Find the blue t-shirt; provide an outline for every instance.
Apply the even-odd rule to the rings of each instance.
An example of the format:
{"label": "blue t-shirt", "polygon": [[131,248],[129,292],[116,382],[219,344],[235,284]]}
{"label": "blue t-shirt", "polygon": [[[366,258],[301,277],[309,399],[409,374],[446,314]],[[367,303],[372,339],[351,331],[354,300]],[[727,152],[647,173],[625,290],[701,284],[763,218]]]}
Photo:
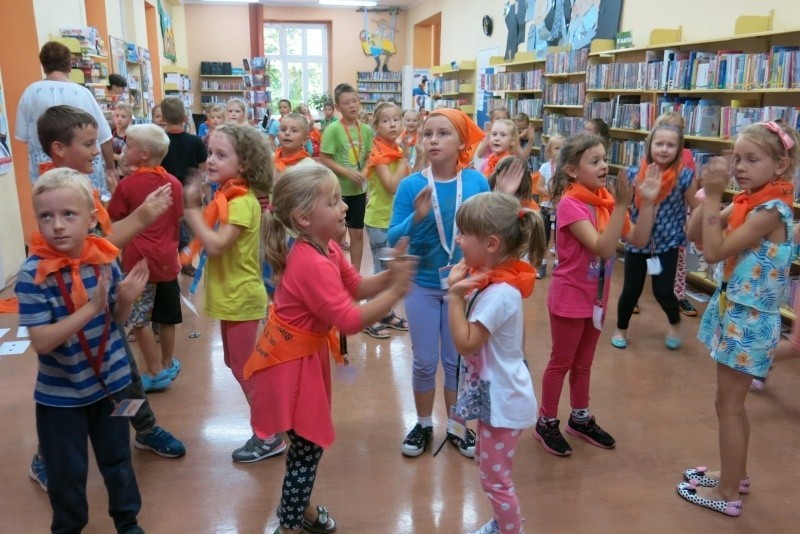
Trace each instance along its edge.
{"label": "blue t-shirt", "polygon": [[[409,254],[420,256],[415,282],[422,287],[440,288],[439,268],[448,265],[448,256],[441,244],[434,216],[432,209],[418,224],[413,223],[414,207],[414,199],[428,184],[427,178],[420,171],[406,178],[400,182],[394,201],[392,216],[388,233],[389,244],[393,246],[403,236],[409,236]],[[435,181],[436,192],[441,209],[445,235],[448,246],[453,242],[453,223],[455,216],[455,209],[457,186],[455,178],[448,181]],[[476,194],[490,191],[486,178],[479,172],[473,169],[463,169],[462,174],[462,203]],[[459,262],[463,253],[455,244],[451,264]]]}
{"label": "blue t-shirt", "polygon": [[[67,341],[48,353],[38,355],[39,366],[34,396],[36,402],[44,405],[58,407],[76,407],[90,405],[106,396],[83,350],[77,335],[73,334]],[[69,316],[54,274],[49,275],[40,285],[33,282],[40,259],[32,255],[24,263],[19,272],[15,289],[19,304],[19,325],[31,327],[53,324]],[[100,374],[111,394],[126,388],[130,382],[130,369],[119,330],[112,319],[109,328],[109,336],[100,370]],[[93,355],[96,355],[105,325],[105,313],[98,313],[82,328]],[[113,310],[116,300],[116,290],[121,278],[121,271],[115,262],[102,268],[110,268],[111,276],[108,299],[109,309]],[[81,265],[80,274],[89,299],[93,297],[97,284],[94,268],[88,265]],[[69,267],[61,270],[67,291],[71,291],[72,281]]]}

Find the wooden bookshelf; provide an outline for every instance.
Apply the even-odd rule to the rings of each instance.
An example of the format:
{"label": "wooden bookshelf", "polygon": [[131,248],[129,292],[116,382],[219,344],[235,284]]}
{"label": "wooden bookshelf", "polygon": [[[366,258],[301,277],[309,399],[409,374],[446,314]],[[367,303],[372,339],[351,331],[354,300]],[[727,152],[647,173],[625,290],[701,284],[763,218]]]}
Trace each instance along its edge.
{"label": "wooden bookshelf", "polygon": [[435,108],[441,106],[460,109],[469,115],[474,116],[475,112],[476,76],[476,69],[477,65],[475,60],[467,60],[431,67],[432,80],[431,85],[431,93]]}
{"label": "wooden bookshelf", "polygon": [[357,81],[356,86],[360,96],[362,108],[366,111],[372,111],[380,101],[392,101],[400,105],[402,104],[403,87],[402,74],[399,72],[385,72],[361,71],[357,73]]}

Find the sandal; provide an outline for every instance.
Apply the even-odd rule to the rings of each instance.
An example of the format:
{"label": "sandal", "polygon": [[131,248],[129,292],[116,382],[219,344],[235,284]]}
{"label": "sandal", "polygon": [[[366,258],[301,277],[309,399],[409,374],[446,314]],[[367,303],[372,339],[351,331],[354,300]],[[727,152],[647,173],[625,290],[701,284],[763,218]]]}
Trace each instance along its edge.
{"label": "sandal", "polygon": [[398,317],[393,310],[391,313],[382,319],[379,323],[385,327],[401,331],[408,331],[408,324],[406,319]]}
{"label": "sandal", "polygon": [[372,325],[363,329],[362,332],[374,338],[379,339],[385,339],[390,338],[390,334],[382,324],[378,324],[376,325]]}
{"label": "sandal", "polygon": [[304,517],[303,520],[303,529],[309,532],[317,534],[326,534],[335,532],[336,528],[336,523],[332,517],[329,514],[326,508],[322,506],[316,506],[317,516],[313,523]]}

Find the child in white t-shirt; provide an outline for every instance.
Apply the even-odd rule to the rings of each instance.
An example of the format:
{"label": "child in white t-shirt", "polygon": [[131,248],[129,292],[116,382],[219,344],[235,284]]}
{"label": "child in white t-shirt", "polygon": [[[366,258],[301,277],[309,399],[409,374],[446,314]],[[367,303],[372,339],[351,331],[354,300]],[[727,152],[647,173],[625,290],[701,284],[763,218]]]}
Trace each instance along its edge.
{"label": "child in white t-shirt", "polygon": [[[539,171],[541,178],[538,182],[541,188],[541,199],[539,203],[541,210],[541,214],[545,227],[545,234],[546,244],[549,245],[551,233],[551,227],[555,225],[555,207],[549,197],[549,192],[560,152],[566,142],[566,138],[560,134],[555,134],[549,138],[549,140],[545,147],[545,157],[548,159],[540,166]],[[546,274],[546,256],[537,271],[537,278],[543,278]],[[553,266],[557,265],[557,260],[554,259]],[[555,252],[555,238],[554,244],[553,252]]]}

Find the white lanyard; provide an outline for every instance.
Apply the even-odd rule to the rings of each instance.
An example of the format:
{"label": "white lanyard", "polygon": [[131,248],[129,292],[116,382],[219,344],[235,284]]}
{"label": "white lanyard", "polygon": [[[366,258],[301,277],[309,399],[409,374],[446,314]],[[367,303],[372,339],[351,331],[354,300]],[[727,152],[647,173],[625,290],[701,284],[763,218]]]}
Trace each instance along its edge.
{"label": "white lanyard", "polygon": [[434,216],[440,241],[442,247],[448,255],[448,265],[452,263],[452,260],[455,249],[455,240],[457,232],[456,214],[462,202],[462,184],[461,171],[459,170],[455,177],[456,181],[456,193],[455,208],[453,218],[453,227],[451,244],[447,245],[443,221],[437,194],[431,166],[427,166],[426,173],[428,181],[428,185],[431,189],[431,199],[432,209]]}

